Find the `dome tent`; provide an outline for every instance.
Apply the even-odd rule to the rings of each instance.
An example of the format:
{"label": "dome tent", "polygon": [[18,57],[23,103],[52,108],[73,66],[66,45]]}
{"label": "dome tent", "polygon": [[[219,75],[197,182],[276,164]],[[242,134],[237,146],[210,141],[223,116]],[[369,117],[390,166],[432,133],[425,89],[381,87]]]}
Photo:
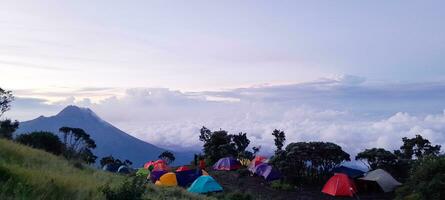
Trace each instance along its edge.
{"label": "dome tent", "polygon": [[177,186],[178,184],[176,174],[172,172],[170,172],[161,176],[160,178],[155,184],[159,186]]}
{"label": "dome tent", "polygon": [[369,181],[373,181],[377,183],[381,188],[384,192],[390,192],[394,190],[394,189],[402,184],[393,178],[389,173],[382,169],[376,169],[365,174],[365,176],[361,178],[359,178],[360,180]]}
{"label": "dome tent", "polygon": [[223,190],[222,186],[217,183],[211,176],[204,175],[202,176],[201,176],[193,182],[193,184],[187,189],[189,192],[196,193],[201,193],[201,194],[205,193],[221,191]]}
{"label": "dome tent", "polygon": [[127,166],[126,165],[122,165],[118,168],[117,172],[123,174],[130,174],[132,170]]}
{"label": "dome tent", "polygon": [[337,173],[329,179],[324,186],[322,190],[323,193],[328,194],[334,196],[348,196],[353,197],[354,195],[357,191],[356,187],[353,181],[345,174],[339,173]]}
{"label": "dome tent", "polygon": [[216,162],[213,166],[213,169],[216,170],[227,170],[225,171],[235,170],[240,168],[240,164],[235,158],[231,157],[224,157],[226,158],[222,158]]}
{"label": "dome tent", "polygon": [[254,172],[256,174],[263,177],[266,181],[270,181],[277,180],[281,178],[281,174],[270,165],[265,163],[263,163],[255,167]]}
{"label": "dome tent", "polygon": [[347,167],[343,166],[341,166],[333,169],[332,172],[337,173],[342,173],[347,175],[351,178],[355,179],[363,176],[365,172],[364,172],[360,170]]}

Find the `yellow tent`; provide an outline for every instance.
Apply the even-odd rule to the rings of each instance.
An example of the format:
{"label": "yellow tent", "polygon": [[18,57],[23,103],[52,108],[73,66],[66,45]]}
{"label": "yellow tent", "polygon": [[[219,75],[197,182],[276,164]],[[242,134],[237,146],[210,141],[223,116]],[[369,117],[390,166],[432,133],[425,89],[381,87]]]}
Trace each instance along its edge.
{"label": "yellow tent", "polygon": [[155,185],[162,186],[176,186],[178,185],[177,181],[176,174],[172,172],[170,172],[165,174],[160,177],[159,181],[156,181]]}

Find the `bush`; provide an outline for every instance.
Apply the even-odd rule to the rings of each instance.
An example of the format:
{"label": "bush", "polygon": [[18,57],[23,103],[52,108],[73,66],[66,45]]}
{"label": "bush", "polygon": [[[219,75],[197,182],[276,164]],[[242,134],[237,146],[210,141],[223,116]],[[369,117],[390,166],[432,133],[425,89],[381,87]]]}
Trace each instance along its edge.
{"label": "bush", "polygon": [[238,169],[237,172],[239,176],[240,177],[244,177],[249,176],[250,172],[248,169],[244,168],[240,169]]}
{"label": "bush", "polygon": [[294,189],[294,186],[290,184],[283,182],[279,180],[275,181],[273,181],[271,182],[271,186],[273,189],[286,191],[290,191]]}
{"label": "bush", "polygon": [[126,179],[123,183],[116,188],[112,188],[108,185],[103,186],[101,189],[102,193],[103,193],[107,200],[140,200],[145,191],[145,182],[143,178],[135,177],[130,179]]}
{"label": "bush", "polygon": [[33,132],[29,134],[27,134],[19,135],[16,139],[16,141],[20,143],[34,148],[41,149],[54,154],[56,155],[60,155],[61,154],[63,149],[63,145],[60,140],[59,137],[54,134],[50,132],[44,132],[40,131],[42,132]]}
{"label": "bush", "polygon": [[401,199],[419,200],[423,199],[436,200],[445,199],[445,158],[444,156],[440,157],[430,157],[422,159],[416,162],[411,172],[411,176],[409,177],[407,182],[402,187],[397,190],[397,195],[396,199]]}

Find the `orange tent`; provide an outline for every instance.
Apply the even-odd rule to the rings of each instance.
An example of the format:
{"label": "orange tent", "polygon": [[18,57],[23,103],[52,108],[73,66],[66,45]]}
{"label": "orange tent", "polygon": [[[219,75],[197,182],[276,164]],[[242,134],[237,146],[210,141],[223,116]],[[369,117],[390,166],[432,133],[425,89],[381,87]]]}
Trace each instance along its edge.
{"label": "orange tent", "polygon": [[354,195],[357,191],[356,187],[352,180],[350,180],[348,176],[345,174],[337,173],[332,177],[330,178],[324,186],[322,190],[323,193],[328,194],[334,196],[348,196],[353,197]]}
{"label": "orange tent", "polygon": [[186,166],[182,166],[178,168],[177,168],[176,172],[186,171],[190,170],[190,168]]}

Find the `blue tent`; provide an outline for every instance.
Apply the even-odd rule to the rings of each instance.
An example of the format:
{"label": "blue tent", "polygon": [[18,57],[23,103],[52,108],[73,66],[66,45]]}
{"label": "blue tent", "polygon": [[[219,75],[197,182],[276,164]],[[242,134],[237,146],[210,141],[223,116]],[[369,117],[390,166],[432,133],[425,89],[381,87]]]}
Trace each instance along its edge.
{"label": "blue tent", "polygon": [[201,176],[193,182],[193,183],[188,189],[189,192],[196,193],[205,193],[221,191],[223,190],[222,186],[220,185],[210,176],[202,175],[204,176]]}
{"label": "blue tent", "polygon": [[131,169],[125,165],[121,165],[118,169],[117,172],[123,174],[127,174],[131,173]]}
{"label": "blue tent", "polygon": [[117,171],[119,167],[120,166],[116,166],[115,164],[108,164],[104,165],[102,169],[105,171],[112,172],[114,173],[117,172]]}
{"label": "blue tent", "polygon": [[360,170],[347,167],[343,166],[339,166],[341,167],[337,167],[332,170],[333,173],[341,173],[345,174],[351,178],[355,179],[363,176],[365,172],[364,172]]}
{"label": "blue tent", "polygon": [[193,183],[196,179],[202,175],[202,171],[200,170],[192,170],[194,169],[190,170],[180,171],[176,172],[176,176],[177,180],[179,186],[185,187]]}

